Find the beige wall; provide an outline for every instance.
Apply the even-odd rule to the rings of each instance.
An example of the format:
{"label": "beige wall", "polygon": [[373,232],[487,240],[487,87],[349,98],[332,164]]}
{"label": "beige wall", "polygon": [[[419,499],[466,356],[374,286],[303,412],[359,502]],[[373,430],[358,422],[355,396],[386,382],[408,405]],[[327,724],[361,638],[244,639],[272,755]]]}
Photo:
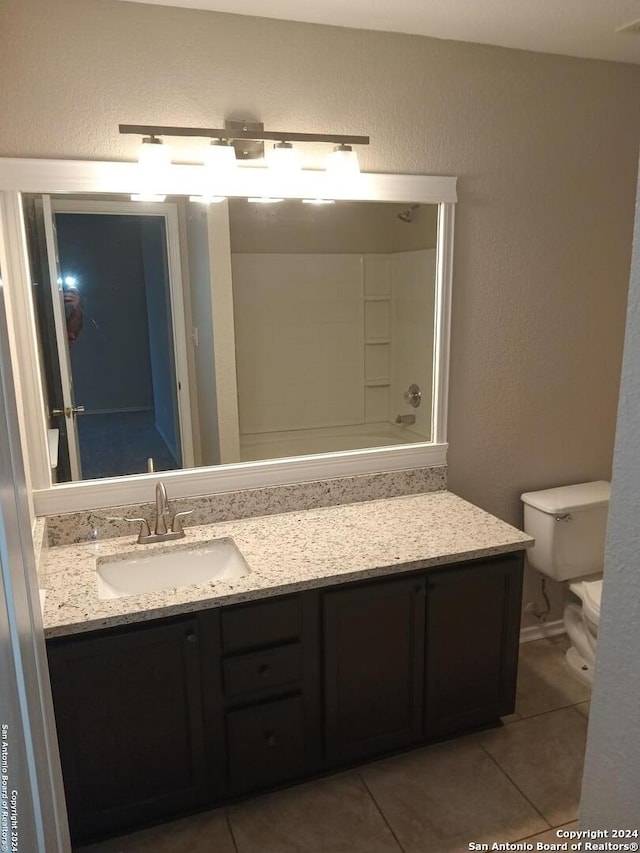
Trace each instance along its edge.
{"label": "beige wall", "polygon": [[0,155],[133,159],[137,139],[118,136],[118,122],[214,126],[227,117],[258,117],[271,129],[371,134],[372,145],[360,153],[364,170],[460,176],[456,231],[451,372],[449,481],[452,490],[511,522],[522,522],[518,496],[523,490],[610,476],[630,253],[639,134],[638,67],[391,34],[333,28],[101,0],[5,0],[0,6]]}

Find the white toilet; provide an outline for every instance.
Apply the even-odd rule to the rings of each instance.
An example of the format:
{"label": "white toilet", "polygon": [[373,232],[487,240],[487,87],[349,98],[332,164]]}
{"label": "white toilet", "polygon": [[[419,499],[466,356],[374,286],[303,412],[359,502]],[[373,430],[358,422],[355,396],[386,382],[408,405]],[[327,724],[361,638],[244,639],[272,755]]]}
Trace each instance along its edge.
{"label": "white toilet", "polygon": [[535,538],[535,545],[527,554],[529,565],[557,581],[566,583],[572,595],[564,610],[564,624],[572,645],[566,655],[566,664],[569,670],[587,685],[592,686],[600,611],[606,527],[610,496],[610,483],[605,480],[525,493],[520,497],[524,503],[524,530]]}

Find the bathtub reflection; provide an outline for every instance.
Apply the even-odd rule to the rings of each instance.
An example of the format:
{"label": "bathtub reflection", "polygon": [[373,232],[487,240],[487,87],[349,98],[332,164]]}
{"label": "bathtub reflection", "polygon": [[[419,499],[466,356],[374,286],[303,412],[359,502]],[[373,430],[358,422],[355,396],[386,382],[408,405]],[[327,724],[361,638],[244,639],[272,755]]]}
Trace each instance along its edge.
{"label": "bathtub reflection", "polygon": [[240,440],[241,461],[251,461],[362,449],[373,447],[392,446],[427,441],[429,438],[405,426],[381,422],[364,425],[342,426],[249,434],[241,435]]}

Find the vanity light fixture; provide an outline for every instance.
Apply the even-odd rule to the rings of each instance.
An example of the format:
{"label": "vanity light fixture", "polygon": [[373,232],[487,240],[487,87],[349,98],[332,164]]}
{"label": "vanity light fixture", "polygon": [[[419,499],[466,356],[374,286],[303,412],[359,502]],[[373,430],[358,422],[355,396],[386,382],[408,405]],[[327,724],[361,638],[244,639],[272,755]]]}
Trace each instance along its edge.
{"label": "vanity light fixture", "polygon": [[138,153],[139,192],[130,196],[133,201],[160,202],[165,201],[166,195],[157,192],[157,187],[161,186],[164,173],[171,164],[170,154],[167,148],[163,145],[163,141],[156,134],[152,133],[148,136],[143,137]]}
{"label": "vanity light fixture", "polygon": [[283,202],[285,198],[279,198],[263,196],[264,197],[250,197],[247,199],[248,203],[263,204],[270,204]]}
{"label": "vanity light fixture", "polygon": [[[336,147],[327,160],[327,173],[333,179],[348,179],[358,175],[360,171],[357,153],[353,150],[353,145],[369,145],[370,137],[338,134],[324,134],[265,131],[261,122],[236,121],[226,120],[224,128],[200,128],[164,126],[130,125],[120,124],[119,129],[121,134],[139,134],[144,136],[139,163],[144,174],[150,173],[155,164],[169,165],[169,158],[161,158],[159,152],[162,147],[160,136],[167,136],[188,138],[199,137],[212,139],[212,143],[207,149],[204,166],[207,184],[202,198],[214,198],[216,179],[235,167],[237,160],[261,160],[264,156],[264,141],[276,142],[266,157],[267,164],[279,177],[295,175],[301,167],[300,155],[292,143],[323,143],[332,144]],[[136,197],[147,200],[153,194],[153,178],[149,175],[142,192]]]}
{"label": "vanity light fixture", "polygon": [[332,199],[317,198],[313,199],[302,199],[302,203],[305,204],[315,205],[316,206],[331,205],[335,203],[335,200]]}

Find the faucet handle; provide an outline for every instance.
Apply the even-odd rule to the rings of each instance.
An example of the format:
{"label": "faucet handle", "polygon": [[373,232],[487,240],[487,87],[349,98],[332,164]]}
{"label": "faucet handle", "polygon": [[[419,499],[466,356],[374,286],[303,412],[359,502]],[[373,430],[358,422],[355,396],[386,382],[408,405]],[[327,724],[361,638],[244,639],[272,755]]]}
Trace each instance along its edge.
{"label": "faucet handle", "polygon": [[151,536],[149,524],[146,518],[138,517],[124,517],[122,520],[132,523],[140,523],[140,530],[138,540],[139,543],[143,538]]}
{"label": "faucet handle", "polygon": [[183,527],[181,519],[192,514],[194,512],[194,508],[188,510],[177,512],[173,517],[171,525],[171,532],[175,533],[179,533],[183,532]]}

